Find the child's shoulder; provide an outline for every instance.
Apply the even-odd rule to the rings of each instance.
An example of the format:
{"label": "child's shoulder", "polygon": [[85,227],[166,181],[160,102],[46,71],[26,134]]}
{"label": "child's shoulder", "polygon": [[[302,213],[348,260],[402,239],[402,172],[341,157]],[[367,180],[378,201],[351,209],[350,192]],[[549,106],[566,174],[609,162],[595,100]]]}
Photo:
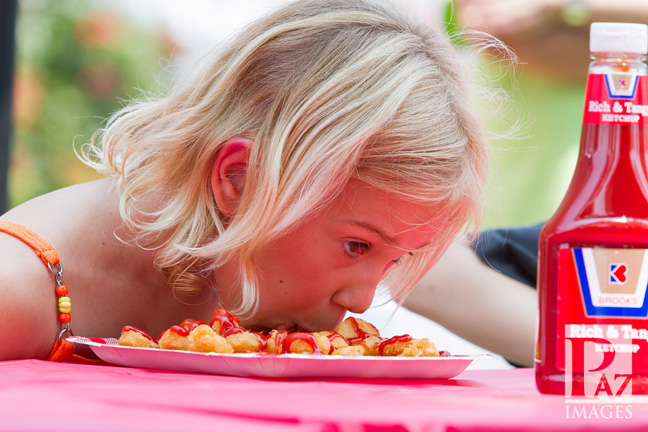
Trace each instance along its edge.
{"label": "child's shoulder", "polygon": [[111,229],[106,225],[116,224],[119,219],[118,200],[117,193],[111,187],[112,183],[109,178],[95,181],[79,184],[51,192],[28,201],[14,208],[2,216],[0,220],[8,220],[25,226],[51,244],[58,250],[64,250],[71,242],[76,249],[83,243],[83,239],[88,240],[89,230],[100,231],[104,229]]}
{"label": "child's shoulder", "polygon": [[0,299],[0,313],[3,317],[3,330],[0,334],[0,360],[14,358],[46,358],[60,330],[57,306],[56,285],[54,276],[32,247],[21,238],[15,227],[24,227],[44,241],[52,245],[61,257],[63,263],[78,261],[82,253],[91,254],[92,250],[86,245],[92,241],[89,231],[98,222],[93,219],[92,201],[102,201],[101,195],[108,189],[104,184],[94,182],[64,189],[36,198],[17,207],[0,217],[0,221],[7,221],[18,225],[0,227]]}

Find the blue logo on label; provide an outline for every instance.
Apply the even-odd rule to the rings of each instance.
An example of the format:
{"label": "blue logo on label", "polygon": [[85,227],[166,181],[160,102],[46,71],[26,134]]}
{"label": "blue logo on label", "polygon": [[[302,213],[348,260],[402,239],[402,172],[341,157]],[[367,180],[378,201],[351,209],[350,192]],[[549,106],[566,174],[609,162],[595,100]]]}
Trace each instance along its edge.
{"label": "blue logo on label", "polygon": [[607,91],[609,98],[626,99],[634,99],[636,92],[638,82],[637,75],[631,74],[605,74],[605,80]]}
{"label": "blue logo on label", "polygon": [[[648,317],[648,298],[646,294],[648,286],[648,269],[643,268],[645,250],[627,250],[620,252],[614,250],[599,248],[573,248],[572,251],[578,279],[586,313],[589,316],[620,317]],[[613,262],[602,263],[606,260],[606,253],[617,253],[633,254],[643,264],[636,267],[631,279],[630,271],[633,267],[627,263]],[[597,266],[604,272],[599,274]],[[606,269],[608,277],[606,281]]]}

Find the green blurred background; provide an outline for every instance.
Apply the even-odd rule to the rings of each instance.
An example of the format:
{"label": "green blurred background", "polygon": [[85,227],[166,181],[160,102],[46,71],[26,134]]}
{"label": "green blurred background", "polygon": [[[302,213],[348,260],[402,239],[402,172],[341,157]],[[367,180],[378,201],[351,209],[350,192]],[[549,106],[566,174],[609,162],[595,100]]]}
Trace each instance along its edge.
{"label": "green blurred background", "polygon": [[[17,63],[14,96],[14,128],[11,166],[9,176],[9,208],[33,197],[64,186],[98,178],[97,174],[79,162],[74,150],[80,148],[103,123],[105,119],[128,99],[144,90],[156,89],[170,79],[160,68],[178,53],[178,45],[163,28],[142,27],[107,2],[40,0],[20,0],[17,33]],[[568,85],[554,83],[526,76],[522,66],[512,75],[506,74],[497,78],[512,96],[513,108],[491,120],[488,126],[500,132],[520,120],[524,126],[515,139],[493,140],[493,171],[485,199],[486,217],[483,227],[520,225],[542,221],[551,215],[565,192],[577,155],[584,91],[585,69],[582,83]],[[494,75],[501,72],[493,68]]]}
{"label": "green blurred background", "polygon": [[14,125],[11,166],[9,174],[9,207],[52,190],[76,183],[98,178],[95,173],[80,162],[75,153],[103,123],[105,118],[120,107],[124,99],[137,94],[139,89],[151,89],[155,86],[154,77],[160,76],[158,59],[168,56],[172,47],[162,34],[143,32],[115,11],[88,1],[20,0],[17,27],[17,56],[15,76],[13,117]]}

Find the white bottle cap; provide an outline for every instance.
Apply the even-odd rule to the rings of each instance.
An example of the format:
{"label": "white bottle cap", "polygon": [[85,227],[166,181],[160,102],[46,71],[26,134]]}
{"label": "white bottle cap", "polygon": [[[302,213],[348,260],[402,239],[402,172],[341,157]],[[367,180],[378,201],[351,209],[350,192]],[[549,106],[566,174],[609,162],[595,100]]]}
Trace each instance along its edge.
{"label": "white bottle cap", "polygon": [[596,22],[591,24],[590,33],[590,52],[616,52],[637,53],[644,54],[648,53],[648,26],[644,24]]}

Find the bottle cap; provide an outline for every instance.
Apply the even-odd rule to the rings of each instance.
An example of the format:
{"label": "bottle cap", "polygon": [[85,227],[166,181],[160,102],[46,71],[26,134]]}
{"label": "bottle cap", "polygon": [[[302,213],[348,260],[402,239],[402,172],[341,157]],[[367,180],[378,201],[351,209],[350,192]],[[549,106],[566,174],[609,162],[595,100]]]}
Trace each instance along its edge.
{"label": "bottle cap", "polygon": [[591,24],[590,33],[590,52],[618,52],[637,53],[644,54],[648,53],[648,26],[644,24],[596,22]]}

